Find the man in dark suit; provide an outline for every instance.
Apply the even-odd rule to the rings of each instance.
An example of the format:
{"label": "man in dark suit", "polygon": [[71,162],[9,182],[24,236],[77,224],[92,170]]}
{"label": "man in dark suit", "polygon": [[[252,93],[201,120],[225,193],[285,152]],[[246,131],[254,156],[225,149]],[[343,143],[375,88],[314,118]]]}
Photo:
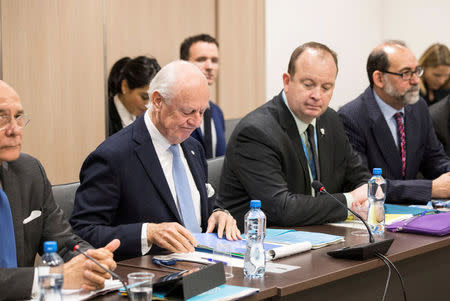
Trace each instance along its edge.
{"label": "man in dark suit", "polygon": [[[376,47],[369,56],[367,63],[367,72],[369,77],[370,85],[359,97],[344,106],[339,110],[339,114],[344,124],[346,132],[353,147],[359,154],[363,161],[364,165],[371,169],[375,167],[382,168],[384,177],[389,179],[387,187],[387,202],[410,202],[425,203],[432,198],[450,198],[450,159],[444,152],[441,144],[436,137],[426,103],[419,95],[419,78],[423,73],[423,68],[419,65],[413,53],[400,41],[388,41]],[[424,175],[425,179],[415,180],[419,171]]]}
{"label": "man in dark suit", "polygon": [[433,121],[434,128],[438,139],[443,145],[444,149],[449,157],[450,155],[450,95],[434,104],[429,107],[431,117]]}
{"label": "man in dark suit", "polygon": [[[24,299],[38,294],[37,273],[34,264],[36,253],[43,254],[43,242],[50,240],[57,241],[59,254],[65,262],[64,267],[64,288],[83,288],[91,290],[103,287],[105,278],[111,278],[96,266],[86,262],[85,257],[67,249],[65,245],[66,241],[76,242],[85,250],[92,247],[72,233],[69,223],[63,217],[63,212],[55,203],[49,181],[41,164],[34,158],[28,155],[20,153],[22,142],[22,132],[29,120],[24,113],[18,94],[4,82],[0,80],[0,188],[0,218],[1,222],[0,241],[1,246],[0,257],[0,299]],[[119,241],[115,240],[102,249],[86,251],[112,270],[116,267],[112,252],[118,247]]]}
{"label": "man in dark suit", "polygon": [[80,173],[80,186],[76,194],[74,210],[70,221],[77,234],[95,246],[103,243],[113,237],[118,237],[122,243],[116,253],[125,258],[140,256],[150,252],[159,252],[161,248],[174,252],[191,252],[197,243],[191,232],[212,232],[216,226],[220,238],[224,230],[228,239],[238,239],[240,234],[233,219],[229,213],[220,208],[213,210],[215,198],[213,189],[207,182],[207,166],[203,149],[199,142],[190,136],[191,132],[200,125],[205,110],[208,106],[209,92],[206,78],[196,66],[186,61],[177,61],[169,64],[160,70],[151,82],[149,92],[151,103],[149,110],[119,134],[109,137],[85,160]]}
{"label": "man in dark suit", "polygon": [[[213,85],[217,77],[219,66],[219,45],[216,39],[206,34],[195,35],[184,40],[180,47],[180,59],[191,62],[199,68],[207,78],[209,86]],[[206,157],[208,159],[224,155],[226,146],[225,137],[225,125],[223,113],[219,106],[210,100],[209,103],[209,108],[205,111],[201,125],[192,132],[191,136],[199,141],[204,146]]]}
{"label": "man in dark suit", "polygon": [[363,203],[367,198],[367,185],[357,186],[366,182],[371,174],[361,165],[357,154],[353,152],[337,115],[328,105],[331,99],[337,73],[337,58],[335,53],[323,44],[311,42],[298,47],[292,54],[287,73],[283,74],[284,90],[277,96],[245,117],[236,127],[229,141],[225,158],[219,193],[219,204],[228,209],[237,220],[239,228],[243,228],[244,216],[252,199],[260,199],[262,203],[262,210],[266,213],[269,226],[296,226],[338,221],[347,218],[347,211],[327,195],[314,195],[311,184],[314,179],[320,180],[331,193],[342,203],[350,206]]}

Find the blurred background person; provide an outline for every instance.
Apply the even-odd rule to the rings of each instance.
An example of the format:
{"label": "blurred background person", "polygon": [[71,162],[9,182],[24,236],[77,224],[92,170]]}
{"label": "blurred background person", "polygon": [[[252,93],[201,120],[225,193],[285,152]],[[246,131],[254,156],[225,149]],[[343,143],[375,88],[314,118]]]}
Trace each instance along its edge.
{"label": "blurred background person", "polygon": [[126,57],[122,58],[115,63],[111,69],[108,79],[108,94],[109,116],[109,136],[117,132],[132,123],[135,119],[146,111],[146,106],[149,101],[148,90],[150,82],[156,74],[161,68],[156,59],[144,56],[140,56],[135,58]]}
{"label": "blurred background person", "polygon": [[426,50],[419,60],[419,64],[424,67],[424,73],[421,79],[420,88],[420,94],[426,101],[430,105],[437,102],[441,99],[450,94],[450,51],[446,45],[435,43]]}

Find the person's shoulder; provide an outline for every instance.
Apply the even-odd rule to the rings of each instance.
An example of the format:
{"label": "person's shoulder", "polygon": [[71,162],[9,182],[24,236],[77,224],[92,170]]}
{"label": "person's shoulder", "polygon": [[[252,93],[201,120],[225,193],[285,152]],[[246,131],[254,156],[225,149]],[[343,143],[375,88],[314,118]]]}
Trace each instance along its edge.
{"label": "person's shoulder", "polygon": [[39,160],[32,156],[28,154],[24,153],[20,153],[19,158],[13,161],[8,162],[8,164],[9,168],[28,169],[30,169],[41,166]]}
{"label": "person's shoulder", "polygon": [[368,90],[366,88],[366,90],[354,99],[346,103],[346,104],[339,108],[338,113],[340,115],[357,115],[360,111],[365,105],[365,104],[367,97]]}
{"label": "person's shoulder", "polygon": [[450,102],[450,95],[440,100],[436,103],[429,106],[430,113],[432,116],[435,115],[441,115],[439,114],[445,115],[449,114]]}

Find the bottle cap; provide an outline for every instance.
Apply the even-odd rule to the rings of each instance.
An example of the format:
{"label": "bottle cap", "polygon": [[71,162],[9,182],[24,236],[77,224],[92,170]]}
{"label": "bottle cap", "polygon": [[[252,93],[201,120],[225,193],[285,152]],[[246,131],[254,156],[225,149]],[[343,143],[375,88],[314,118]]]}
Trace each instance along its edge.
{"label": "bottle cap", "polygon": [[251,200],[250,207],[253,208],[260,208],[261,206],[261,201],[259,200]]}
{"label": "bottle cap", "polygon": [[373,175],[382,175],[382,168],[373,168]]}
{"label": "bottle cap", "polygon": [[47,241],[45,242],[44,243],[44,251],[45,253],[49,253],[56,252],[57,250],[57,242],[55,241]]}

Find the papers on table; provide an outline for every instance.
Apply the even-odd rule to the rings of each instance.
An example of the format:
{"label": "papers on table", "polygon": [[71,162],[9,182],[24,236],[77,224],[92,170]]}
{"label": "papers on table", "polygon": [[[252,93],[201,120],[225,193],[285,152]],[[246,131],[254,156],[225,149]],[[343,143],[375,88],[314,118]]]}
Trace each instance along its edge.
{"label": "papers on table", "polygon": [[266,233],[266,237],[265,241],[272,243],[285,244],[289,244],[289,245],[307,242],[311,243],[312,249],[324,247],[331,244],[339,243],[344,241],[344,237],[340,236],[323,233],[316,232],[298,231],[291,229],[267,229]]}
{"label": "papers on table", "polygon": [[211,300],[218,301],[237,300],[247,296],[253,295],[259,291],[259,289],[247,287],[235,286],[223,284],[219,286],[194,297],[186,300],[189,301],[209,301]]}
{"label": "papers on table", "polygon": [[64,301],[71,301],[88,300],[95,297],[105,294],[118,289],[122,287],[122,283],[118,280],[109,279],[105,280],[105,285],[103,289],[95,291],[89,292],[81,289],[71,290],[67,290],[63,289],[62,292]]}

